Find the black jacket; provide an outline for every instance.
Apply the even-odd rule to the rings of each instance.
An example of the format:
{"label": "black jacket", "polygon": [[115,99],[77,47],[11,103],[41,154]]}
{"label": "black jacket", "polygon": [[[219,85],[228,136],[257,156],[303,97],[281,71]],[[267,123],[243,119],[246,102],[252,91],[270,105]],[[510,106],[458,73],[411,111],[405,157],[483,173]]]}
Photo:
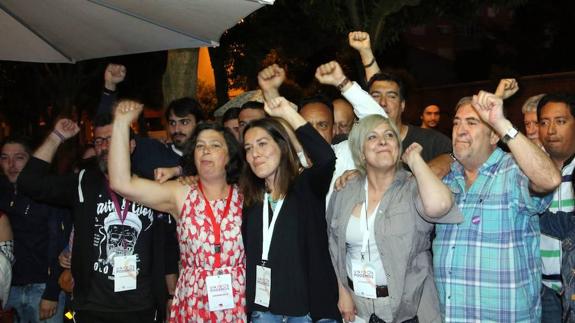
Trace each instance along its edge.
{"label": "black jacket", "polygon": [[243,209],[244,225],[244,243],[247,259],[246,282],[247,311],[270,311],[276,314],[292,316],[302,316],[309,313],[314,320],[329,318],[340,321],[341,317],[337,306],[338,298],[338,283],[329,253],[325,212],[325,199],[334,169],[336,156],[330,146],[308,122],[296,130],[296,135],[313,163],[312,167],[302,171],[289,189],[278,217],[271,244],[267,264],[272,270],[271,294],[269,308],[254,304],[256,279],[256,266],[261,264],[262,244],[262,202]]}
{"label": "black jacket", "polygon": [[58,255],[67,243],[67,239],[69,232],[69,214],[68,210],[37,202],[18,191],[17,186],[9,182],[6,177],[0,176],[0,210],[8,215],[14,236],[14,251],[15,261],[13,269],[12,286],[19,286],[36,283],[47,283],[42,299],[57,301],[60,291],[58,280],[61,270],[58,261]]}

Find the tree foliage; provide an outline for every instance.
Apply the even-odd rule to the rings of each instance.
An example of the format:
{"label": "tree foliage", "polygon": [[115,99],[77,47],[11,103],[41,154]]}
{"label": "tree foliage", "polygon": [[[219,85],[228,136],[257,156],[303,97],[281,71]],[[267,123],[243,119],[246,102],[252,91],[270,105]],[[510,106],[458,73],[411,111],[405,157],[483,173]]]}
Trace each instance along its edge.
{"label": "tree foliage", "polygon": [[[402,50],[396,45],[407,28],[446,18],[462,28],[474,24],[474,18],[481,9],[487,6],[513,8],[526,4],[528,0],[468,0],[464,1],[438,0],[307,0],[298,1],[277,0],[274,5],[262,8],[223,35],[219,49],[225,68],[221,73],[227,73],[233,87],[244,87],[250,89],[255,88],[257,71],[263,67],[264,63],[279,63],[289,67],[288,73],[300,84],[307,87],[313,78],[309,71],[319,64],[334,58],[342,59],[345,64],[360,67],[357,61],[350,60],[354,53],[350,52],[347,43],[347,32],[354,30],[365,30],[370,33],[374,50],[379,55],[387,51]],[[402,52],[395,55],[401,56]]]}

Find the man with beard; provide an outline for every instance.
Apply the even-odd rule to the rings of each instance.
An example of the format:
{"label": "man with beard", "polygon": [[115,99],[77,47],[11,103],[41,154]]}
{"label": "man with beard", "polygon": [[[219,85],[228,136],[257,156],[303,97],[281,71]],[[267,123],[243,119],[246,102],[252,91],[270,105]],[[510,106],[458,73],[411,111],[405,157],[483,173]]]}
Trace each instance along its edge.
{"label": "man with beard", "polygon": [[180,156],[183,156],[183,149],[186,143],[190,138],[193,131],[199,122],[203,121],[202,111],[198,102],[189,96],[172,101],[169,105],[166,111],[165,115],[168,125],[168,132],[172,141],[172,142],[169,146],[174,152]]}
{"label": "man with beard", "polygon": [[[58,176],[49,174],[49,167],[55,152],[61,143],[77,134],[80,129],[72,120],[60,119],[51,133],[33,155],[18,180],[19,188],[33,198],[50,203],[65,205],[71,208],[75,231],[72,252],[72,273],[74,280],[72,303],[76,322],[154,322],[155,316],[164,317],[168,293],[166,281],[173,278],[170,273],[177,273],[177,258],[167,246],[170,236],[165,223],[156,212],[126,199],[110,190],[107,175],[107,158],[112,130],[111,115],[100,115],[95,120],[94,143],[98,165],[82,170],[78,173]],[[136,146],[133,139],[131,144],[132,152]]]}
{"label": "man with beard", "polygon": [[[167,145],[159,141],[152,138],[135,135],[136,147],[132,155],[132,167],[133,171],[143,177],[150,179],[159,179],[161,173],[167,168],[172,168],[176,171],[176,167],[180,165],[183,148],[198,123],[204,120],[203,114],[199,103],[192,98],[184,97],[171,102],[166,110],[165,115],[167,123],[167,131],[171,139],[171,143]],[[96,115],[104,115],[111,114],[115,103],[117,99],[117,87],[125,78],[127,71],[123,65],[115,64],[109,64],[104,73],[104,86]],[[181,168],[177,168],[177,173],[181,172]],[[155,170],[159,168],[163,168],[163,170]]]}
{"label": "man with beard", "polygon": [[440,110],[439,106],[435,105],[429,105],[424,108],[420,117],[420,118],[422,122],[421,124],[421,128],[434,129],[439,125],[440,117]]}

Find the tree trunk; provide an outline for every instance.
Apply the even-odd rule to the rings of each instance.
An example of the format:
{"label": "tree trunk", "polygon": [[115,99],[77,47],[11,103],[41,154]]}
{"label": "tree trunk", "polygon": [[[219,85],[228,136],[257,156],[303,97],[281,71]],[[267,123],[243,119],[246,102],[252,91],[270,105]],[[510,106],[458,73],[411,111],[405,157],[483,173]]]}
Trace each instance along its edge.
{"label": "tree trunk", "polygon": [[215,85],[217,100],[217,105],[218,107],[224,104],[229,100],[228,91],[228,80],[227,73],[224,66],[223,48],[221,46],[216,48],[209,48],[209,53],[212,66],[214,71]]}
{"label": "tree trunk", "polygon": [[164,108],[168,106],[170,102],[176,99],[187,96],[194,97],[196,96],[197,79],[197,72],[199,53],[198,49],[196,48],[192,49],[168,50],[168,56],[166,70],[163,77]]}

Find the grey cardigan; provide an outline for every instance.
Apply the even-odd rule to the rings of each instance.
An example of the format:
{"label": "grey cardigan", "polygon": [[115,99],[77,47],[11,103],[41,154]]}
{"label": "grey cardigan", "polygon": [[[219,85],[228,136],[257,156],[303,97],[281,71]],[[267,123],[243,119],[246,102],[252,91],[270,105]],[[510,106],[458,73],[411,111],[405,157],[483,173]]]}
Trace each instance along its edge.
{"label": "grey cardigan", "polygon": [[[428,218],[423,212],[423,207],[414,176],[401,168],[391,185],[383,196],[377,212],[374,226],[375,232],[376,244],[386,272],[393,322],[402,322],[417,316],[420,322],[441,322],[437,292],[433,279],[431,245],[432,222],[439,223],[458,223],[464,219],[455,205],[442,218]],[[365,176],[350,181],[341,191],[335,192],[331,198],[327,213],[329,244],[332,260],[339,282],[353,294],[348,285],[346,266],[346,229],[354,206],[365,201]]]}

